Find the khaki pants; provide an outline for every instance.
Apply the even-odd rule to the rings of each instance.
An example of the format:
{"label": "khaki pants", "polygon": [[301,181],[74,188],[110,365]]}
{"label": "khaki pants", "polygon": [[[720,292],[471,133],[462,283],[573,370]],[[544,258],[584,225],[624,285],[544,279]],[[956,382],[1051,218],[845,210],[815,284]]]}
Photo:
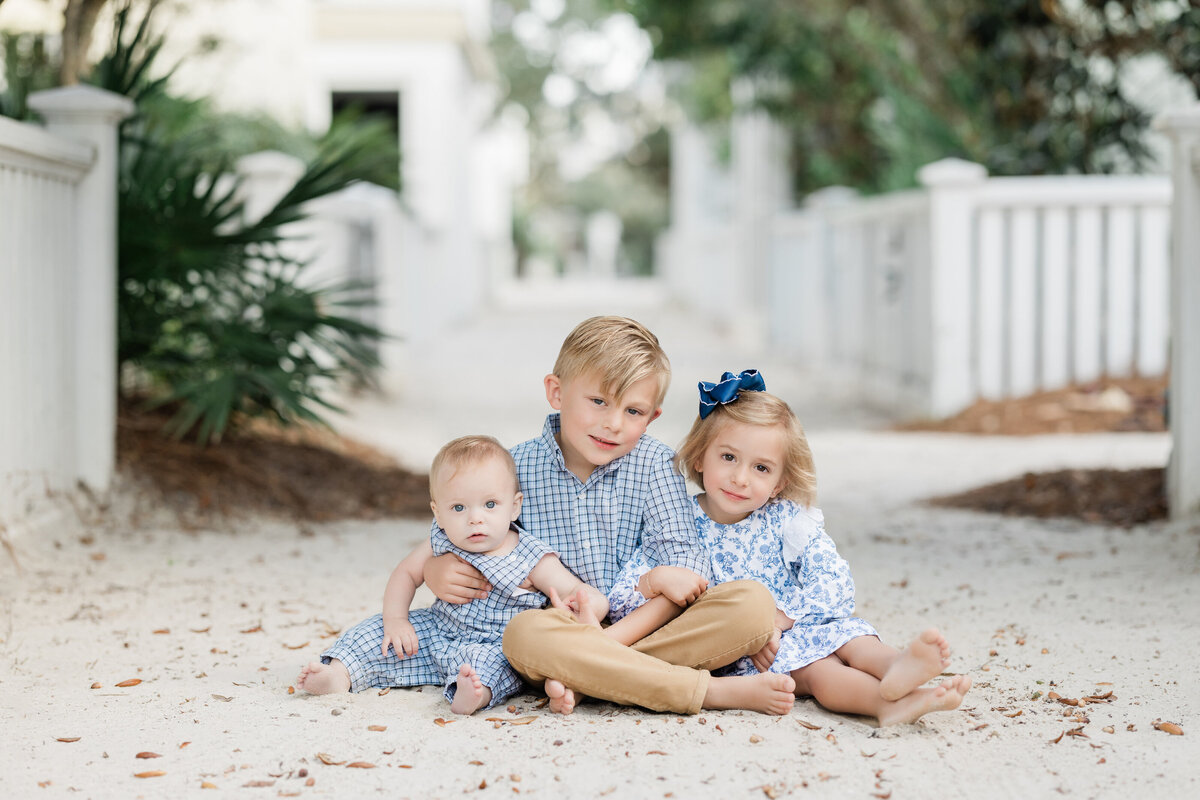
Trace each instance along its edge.
{"label": "khaki pants", "polygon": [[503,651],[513,668],[531,683],[540,686],[550,677],[585,695],[651,710],[693,714],[701,709],[710,678],[709,671],[761,650],[773,634],[775,603],[768,590],[756,581],[740,580],[713,586],[676,618],[629,648],[612,640],[598,628],[577,623],[567,613],[554,608],[526,611],[516,616],[504,630]]}

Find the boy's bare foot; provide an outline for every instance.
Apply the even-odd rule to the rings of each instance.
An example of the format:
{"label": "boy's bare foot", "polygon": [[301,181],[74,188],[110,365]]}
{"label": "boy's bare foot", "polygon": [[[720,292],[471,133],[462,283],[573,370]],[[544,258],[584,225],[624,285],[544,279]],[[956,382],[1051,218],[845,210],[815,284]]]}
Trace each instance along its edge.
{"label": "boy's bare foot", "polygon": [[297,687],[313,694],[322,694],[346,692],[350,689],[350,677],[344,665],[338,659],[331,659],[330,664],[325,664],[320,661],[311,662],[303,667],[297,679]]}
{"label": "boy's bare foot", "polygon": [[935,627],[924,631],[903,650],[889,668],[880,681],[880,696],[885,700],[894,701],[905,697],[926,682],[942,673],[950,663],[950,647],[944,636]]}
{"label": "boy's bare foot", "polygon": [[456,714],[471,714],[488,703],[492,697],[489,689],[483,686],[481,680],[475,670],[469,664],[463,664],[460,668],[457,680],[457,687],[454,698],[451,703],[451,711]]}
{"label": "boy's bare foot", "polygon": [[789,713],[795,701],[795,682],[790,675],[775,673],[762,673],[750,676],[712,677],[702,707],[712,709],[747,709],[767,714],[782,715]]}
{"label": "boy's bare foot", "polygon": [[564,686],[559,680],[549,679],[545,683],[545,690],[549,699],[549,707],[552,712],[567,715],[572,713],[577,703],[577,699],[574,691]]}
{"label": "boy's bare foot", "polygon": [[881,726],[913,722],[929,712],[957,709],[961,703],[972,682],[969,676],[961,675],[945,680],[938,687],[918,689],[897,701],[888,704],[888,708],[879,715],[878,720]]}

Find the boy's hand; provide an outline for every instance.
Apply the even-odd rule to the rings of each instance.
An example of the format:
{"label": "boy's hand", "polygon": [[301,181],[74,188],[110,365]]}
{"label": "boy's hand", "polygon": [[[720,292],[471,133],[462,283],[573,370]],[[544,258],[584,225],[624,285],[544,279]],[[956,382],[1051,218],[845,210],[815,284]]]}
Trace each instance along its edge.
{"label": "boy's hand", "polygon": [[402,658],[416,654],[418,649],[418,638],[415,629],[407,619],[401,620],[384,620],[384,633],[382,645],[382,655],[387,658],[389,645],[391,646],[397,658]]}
{"label": "boy's hand", "polygon": [[677,605],[683,607],[695,601],[707,588],[707,580],[689,569],[665,565],[653,568],[639,579],[638,590],[647,600],[662,594]]}
{"label": "boy's hand", "polygon": [[424,582],[438,599],[454,604],[461,604],[486,597],[493,587],[479,571],[455,554],[448,553],[427,560],[423,572]]}
{"label": "boy's hand", "polygon": [[548,596],[552,606],[569,613],[579,623],[601,628],[601,623],[591,608],[586,591],[581,587],[576,594],[563,601],[554,587],[550,587]]}
{"label": "boy's hand", "polygon": [[750,656],[752,662],[761,674],[768,671],[773,663],[780,647],[781,633],[777,627],[771,638],[764,647],[754,654]]}

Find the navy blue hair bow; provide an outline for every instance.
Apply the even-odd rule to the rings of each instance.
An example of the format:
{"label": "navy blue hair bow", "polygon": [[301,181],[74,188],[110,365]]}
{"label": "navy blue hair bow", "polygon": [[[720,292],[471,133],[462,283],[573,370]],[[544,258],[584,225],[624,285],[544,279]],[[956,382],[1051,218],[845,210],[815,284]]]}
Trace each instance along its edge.
{"label": "navy blue hair bow", "polygon": [[748,369],[737,375],[727,371],[723,373],[720,381],[715,383],[702,381],[698,384],[700,397],[699,414],[701,419],[706,418],[717,406],[735,401],[740,391],[766,391],[765,381],[756,369]]}

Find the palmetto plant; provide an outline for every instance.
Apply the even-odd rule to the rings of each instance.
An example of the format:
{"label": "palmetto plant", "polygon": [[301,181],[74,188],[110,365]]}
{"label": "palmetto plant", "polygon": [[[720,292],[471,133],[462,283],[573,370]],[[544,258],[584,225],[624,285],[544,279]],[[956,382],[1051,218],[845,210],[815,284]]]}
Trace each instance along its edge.
{"label": "palmetto plant", "polygon": [[211,113],[204,102],[171,97],[164,76],[153,69],[162,41],[149,31],[152,8],[134,27],[128,6],[118,11],[113,47],[93,72],[96,84],[135,99],[139,113],[122,127],[119,196],[118,358],[124,372],[150,388],[154,401],[179,405],[168,429],[177,436],[193,436],[202,444],[213,440],[244,416],[270,416],[284,423],[301,420],[320,421],[322,410],[333,408],[325,398],[338,379],[365,378],[377,364],[375,349],[382,333],[354,317],[354,307],[370,301],[367,287],[350,285],[313,287],[300,280],[305,266],[287,245],[307,203],[369,175],[389,145],[384,127],[338,124],[319,141],[298,182],[260,220],[247,219],[231,164],[234,154],[213,146]]}

